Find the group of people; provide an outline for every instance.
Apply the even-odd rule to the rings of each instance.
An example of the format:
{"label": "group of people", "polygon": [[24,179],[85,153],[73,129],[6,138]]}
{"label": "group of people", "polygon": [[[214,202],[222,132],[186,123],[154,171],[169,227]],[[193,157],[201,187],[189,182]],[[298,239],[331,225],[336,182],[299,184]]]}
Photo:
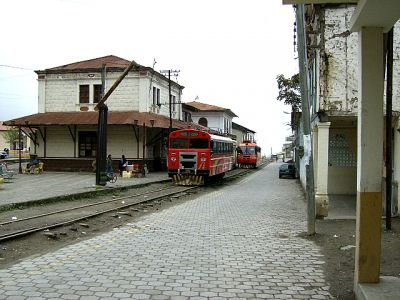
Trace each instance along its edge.
{"label": "group of people", "polygon": [[31,157],[30,161],[27,165],[26,169],[30,171],[29,172],[30,174],[34,174],[35,173],[35,169],[39,167],[39,161],[36,155],[31,155]]}
{"label": "group of people", "polygon": [[[119,161],[119,168],[120,176],[122,176],[124,170],[125,171],[126,171],[128,163],[127,158],[126,160],[125,155],[122,155],[120,160]],[[113,172],[113,163],[111,154],[110,153],[107,157],[106,166],[106,172],[110,174],[114,173]]]}

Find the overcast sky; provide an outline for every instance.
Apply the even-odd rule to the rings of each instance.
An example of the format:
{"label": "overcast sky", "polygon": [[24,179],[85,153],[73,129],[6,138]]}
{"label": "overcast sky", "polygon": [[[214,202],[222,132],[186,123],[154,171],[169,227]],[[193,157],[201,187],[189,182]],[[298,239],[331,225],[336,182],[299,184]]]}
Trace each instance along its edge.
{"label": "overcast sky", "polygon": [[[0,121],[37,113],[37,81],[34,71],[108,55],[115,55],[151,67],[156,59],[155,70],[180,69],[178,82],[184,86],[183,101],[188,102],[198,97],[198,101],[231,109],[238,117],[233,121],[257,132],[257,139],[265,154],[269,154],[272,146],[274,153],[280,151],[286,136],[291,134],[288,125],[291,116],[283,112],[291,109],[275,100],[278,93],[276,77],[279,73],[289,77],[298,72],[298,63],[293,48],[293,32],[294,14],[292,6],[283,6],[280,0],[125,0],[13,0],[0,2],[1,17],[0,78]],[[12,68],[3,65],[18,67]]]}

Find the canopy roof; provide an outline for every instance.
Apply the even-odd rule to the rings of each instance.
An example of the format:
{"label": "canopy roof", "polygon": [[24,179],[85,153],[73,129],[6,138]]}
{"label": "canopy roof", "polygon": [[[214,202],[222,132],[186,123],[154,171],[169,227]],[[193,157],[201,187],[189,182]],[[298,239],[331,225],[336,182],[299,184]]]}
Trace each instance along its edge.
{"label": "canopy roof", "polygon": [[[10,120],[4,122],[4,125],[13,126],[30,126],[35,127],[42,126],[65,125],[97,125],[98,121],[98,112],[49,112],[45,113],[40,113],[26,116]],[[143,125],[144,122],[148,127],[169,128],[169,119],[168,117],[152,113],[148,113],[133,111],[128,111],[118,112],[114,111],[112,112],[108,112],[108,116],[107,121],[108,125]],[[173,119],[172,120],[172,127],[180,129],[186,128],[190,126],[192,128],[205,130],[208,129],[198,124],[185,122]],[[154,122],[152,126],[152,121]]]}

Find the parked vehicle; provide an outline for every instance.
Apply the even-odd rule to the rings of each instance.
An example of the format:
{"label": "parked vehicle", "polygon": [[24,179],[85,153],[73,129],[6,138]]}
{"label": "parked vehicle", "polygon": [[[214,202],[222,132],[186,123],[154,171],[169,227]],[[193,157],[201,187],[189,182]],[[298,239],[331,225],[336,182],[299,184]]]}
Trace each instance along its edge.
{"label": "parked vehicle", "polygon": [[296,169],[295,164],[291,163],[283,163],[279,168],[279,178],[288,177],[292,178],[296,178]]}
{"label": "parked vehicle", "polygon": [[0,150],[0,159],[4,159],[8,157],[8,153],[7,152],[2,150],[1,152]]}
{"label": "parked vehicle", "polygon": [[203,185],[211,178],[222,178],[226,172],[232,170],[235,164],[236,156],[236,142],[230,138],[211,134],[205,131],[190,129],[172,131],[169,136],[168,161],[168,173],[175,183],[182,185]]}
{"label": "parked vehicle", "polygon": [[250,141],[243,141],[243,143],[240,143],[237,148],[237,163],[240,168],[256,168],[260,165],[261,161],[261,149],[257,144]]}

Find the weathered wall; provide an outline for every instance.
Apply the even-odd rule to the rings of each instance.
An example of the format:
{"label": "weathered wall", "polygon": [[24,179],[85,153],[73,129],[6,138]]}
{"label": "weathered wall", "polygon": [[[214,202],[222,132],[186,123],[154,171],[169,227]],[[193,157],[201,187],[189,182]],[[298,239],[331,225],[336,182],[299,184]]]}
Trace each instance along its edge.
{"label": "weathered wall", "polygon": [[320,74],[320,109],[325,110],[335,110],[349,112],[357,112],[357,46],[357,33],[350,33],[348,30],[351,16],[354,10],[354,6],[344,6],[333,9],[325,9],[322,23],[323,21],[323,51],[320,52],[321,73]]}
{"label": "weathered wall", "polygon": [[400,21],[398,21],[395,25],[394,29],[393,48],[393,110],[400,111]]}
{"label": "weathered wall", "polygon": [[[321,21],[322,31],[322,51],[320,51],[320,65],[321,63],[319,82],[319,109],[326,111],[340,111],[352,113],[357,113],[358,101],[358,33],[349,33],[350,20],[355,8],[353,5],[343,5],[332,8],[326,8],[323,12],[323,16]],[[394,53],[393,58],[394,62],[393,83],[393,110],[400,111],[400,90],[399,86],[400,78],[400,22],[397,22],[394,29]]]}

